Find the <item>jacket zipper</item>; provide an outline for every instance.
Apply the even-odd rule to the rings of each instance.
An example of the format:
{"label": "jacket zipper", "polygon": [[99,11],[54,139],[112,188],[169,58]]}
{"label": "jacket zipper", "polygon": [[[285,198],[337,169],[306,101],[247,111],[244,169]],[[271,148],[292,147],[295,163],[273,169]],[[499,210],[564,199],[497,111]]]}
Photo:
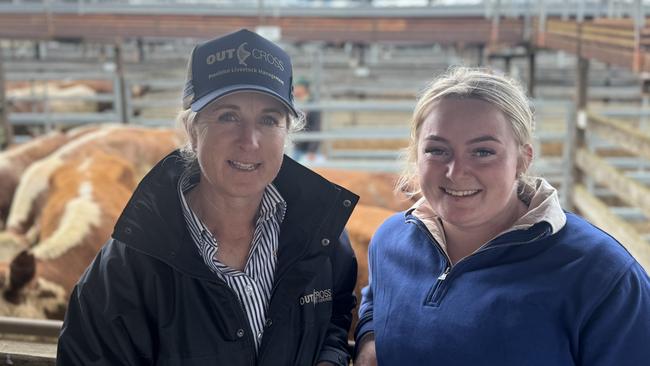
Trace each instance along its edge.
{"label": "jacket zipper", "polygon": [[[471,258],[489,250],[498,248],[490,244],[494,242],[494,239],[484,244],[475,252],[466,257],[463,258],[454,265],[451,264],[451,260],[445,251],[441,247],[439,243],[435,240],[429,231],[419,219],[410,218],[405,221],[414,224],[424,232],[427,237],[434,245],[438,250],[446,259],[446,266],[443,272],[437,278],[436,282],[425,299],[425,304],[435,306],[439,306],[442,300],[444,291],[448,285],[450,278],[451,272],[459,266]],[[526,241],[510,243],[497,246],[500,248],[527,244],[535,241],[546,235],[546,231]]]}

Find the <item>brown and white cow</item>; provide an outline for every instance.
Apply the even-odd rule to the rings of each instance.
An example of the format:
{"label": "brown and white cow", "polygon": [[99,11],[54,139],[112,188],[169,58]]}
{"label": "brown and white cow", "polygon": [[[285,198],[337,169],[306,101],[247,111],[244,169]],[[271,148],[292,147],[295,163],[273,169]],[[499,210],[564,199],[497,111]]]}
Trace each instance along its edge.
{"label": "brown and white cow", "polygon": [[409,208],[415,201],[403,194],[394,192],[395,186],[398,176],[395,174],[383,172],[362,172],[358,171],[324,168],[319,168],[314,170],[327,179],[336,183],[350,190],[360,196],[359,204],[381,207],[394,211],[400,211]]}
{"label": "brown and white cow", "polygon": [[14,254],[24,247],[25,241],[30,245],[34,244],[39,236],[39,216],[49,193],[50,179],[53,173],[68,161],[80,156],[84,156],[94,151],[99,150],[113,156],[121,158],[134,165],[137,181],[141,178],[155,163],[180,144],[178,131],[171,129],[158,129],[117,125],[111,125],[100,128],[93,132],[88,133],[70,142],[47,157],[32,164],[22,175],[13,200],[7,219],[5,232],[0,233],[0,246],[3,250],[5,257],[0,259],[7,259],[7,252]]}
{"label": "brown and white cow", "polygon": [[33,163],[49,155],[66,143],[85,134],[93,131],[98,128],[94,126],[85,126],[72,129],[65,133],[58,131],[53,131],[44,135],[35,138],[23,144],[10,146],[8,150],[0,153],[0,229],[4,229],[4,224],[8,214],[15,190],[24,171]]}
{"label": "brown and white cow", "polygon": [[98,102],[92,99],[98,93],[90,87],[82,84],[70,85],[66,87],[61,87],[59,82],[53,81],[45,83],[41,83],[20,88],[12,88],[8,90],[6,96],[9,101],[10,110],[15,113],[23,113],[27,112],[42,113],[46,111],[58,113],[83,112],[94,112],[98,111]]}
{"label": "brown and white cow", "polygon": [[30,164],[48,155],[65,143],[67,139],[64,133],[58,131],[54,131],[41,137],[32,140],[23,144],[13,146],[0,154],[0,229],[4,226],[15,190],[18,184],[20,177]]}
{"label": "brown and white cow", "polygon": [[121,158],[108,154],[98,148],[67,160],[53,172],[50,178],[49,193],[39,219],[40,233],[37,244],[15,256],[4,273],[0,274],[2,293],[0,300],[0,313],[9,316],[62,319],[70,291],[84,270],[110,235],[113,226],[136,185],[136,173],[132,164]]}

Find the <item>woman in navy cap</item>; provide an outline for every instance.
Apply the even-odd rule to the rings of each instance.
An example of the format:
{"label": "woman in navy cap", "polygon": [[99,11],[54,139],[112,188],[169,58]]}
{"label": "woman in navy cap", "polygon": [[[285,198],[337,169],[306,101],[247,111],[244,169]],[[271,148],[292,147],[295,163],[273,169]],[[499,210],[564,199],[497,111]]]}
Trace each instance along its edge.
{"label": "woman in navy cap", "polygon": [[123,212],[110,239],[74,288],[58,343],[57,365],[348,365],[347,334],[355,301],[356,261],[343,229],[358,197],[305,168],[283,155],[290,131],[300,128],[301,119],[292,102],[292,65],[287,54],[275,44],[246,29],[197,45],[191,53],[179,121],[187,135],[187,145],[164,158],[141,182]]}

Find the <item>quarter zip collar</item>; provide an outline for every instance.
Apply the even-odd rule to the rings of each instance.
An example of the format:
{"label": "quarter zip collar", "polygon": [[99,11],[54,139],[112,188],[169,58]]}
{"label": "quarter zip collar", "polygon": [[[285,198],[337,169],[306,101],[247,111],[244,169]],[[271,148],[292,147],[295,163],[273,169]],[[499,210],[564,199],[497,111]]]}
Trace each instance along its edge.
{"label": "quarter zip collar", "polygon": [[[547,181],[542,178],[537,178],[530,184],[521,183],[518,189],[519,199],[528,205],[528,211],[516,221],[511,227],[497,235],[492,239],[478,249],[475,253],[478,252],[489,243],[492,244],[500,242],[502,237],[514,231],[525,231],[530,229],[535,225],[542,222],[546,222],[551,227],[549,235],[556,233],[566,224],[566,216],[560,205],[557,192]],[[406,218],[413,216],[417,218],[425,227],[448,259],[446,243],[444,231],[440,218],[434,211],[426,199],[423,197],[404,213]]]}

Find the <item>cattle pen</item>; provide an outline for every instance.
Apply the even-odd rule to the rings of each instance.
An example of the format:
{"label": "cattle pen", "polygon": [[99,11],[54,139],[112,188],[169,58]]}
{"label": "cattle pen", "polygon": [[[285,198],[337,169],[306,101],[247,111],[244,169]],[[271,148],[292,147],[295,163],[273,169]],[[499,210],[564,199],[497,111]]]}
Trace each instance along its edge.
{"label": "cattle pen", "polygon": [[[537,125],[533,173],[547,178],[559,190],[563,207],[577,212],[621,241],[646,270],[650,270],[650,28],[646,15],[649,9],[642,1],[596,1],[532,2],[499,0],[443,2],[415,0],[411,6],[381,6],[382,1],[342,1],[324,2],[303,0],[220,2],[216,5],[198,0],[176,1],[51,1],[0,0],[0,144],[23,144],[49,132],[109,124],[168,128],[173,127],[184,77],[184,57],[196,41],[245,26],[280,41],[295,61],[296,74],[312,80],[313,100],[298,103],[302,111],[320,111],[323,121],[322,130],[297,132],[292,138],[294,142],[319,141],[320,159],[301,161],[314,169],[365,172],[375,177],[394,176],[403,168],[400,158],[409,136],[408,122],[418,91],[424,87],[424,81],[454,64],[488,66],[523,80],[535,108]],[[62,321],[0,315],[0,365],[54,365],[56,361],[56,340]],[[361,188],[372,195],[368,178]],[[369,240],[368,227],[363,227],[363,242]]]}

